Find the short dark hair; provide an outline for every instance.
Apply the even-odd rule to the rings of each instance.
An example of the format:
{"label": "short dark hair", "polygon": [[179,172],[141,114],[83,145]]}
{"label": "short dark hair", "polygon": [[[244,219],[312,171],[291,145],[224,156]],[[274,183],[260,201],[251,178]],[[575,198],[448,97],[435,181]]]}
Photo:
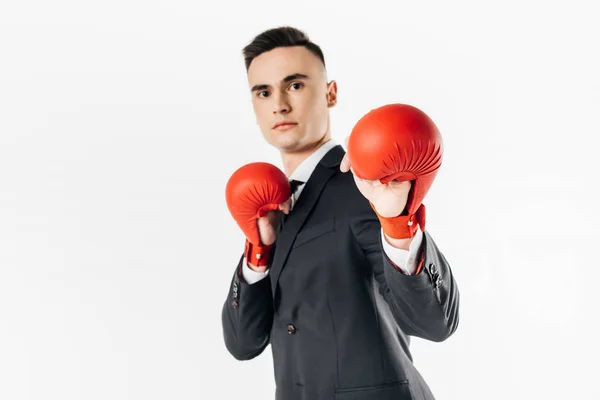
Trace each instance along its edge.
{"label": "short dark hair", "polygon": [[245,60],[246,71],[248,71],[249,67],[254,59],[261,54],[276,48],[281,47],[303,46],[319,58],[325,67],[325,60],[321,47],[311,41],[308,35],[300,29],[288,26],[277,27],[265,31],[256,36],[248,45],[244,47],[242,52]]}

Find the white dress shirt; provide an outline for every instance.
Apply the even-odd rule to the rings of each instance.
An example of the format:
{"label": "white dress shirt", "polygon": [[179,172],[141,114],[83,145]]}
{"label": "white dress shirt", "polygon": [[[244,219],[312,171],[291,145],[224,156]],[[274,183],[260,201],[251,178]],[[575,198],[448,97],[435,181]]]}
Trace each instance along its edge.
{"label": "white dress shirt", "polygon": [[[405,274],[410,275],[414,273],[418,264],[417,256],[422,240],[422,231],[417,229],[416,234],[412,241],[408,251],[391,246],[386,240],[382,228],[381,232],[383,247],[385,253],[391,261],[401,269]],[[330,139],[303,161],[296,169],[288,179],[291,180],[297,180],[303,182],[307,182],[316,166],[327,152],[338,144],[332,139]],[[257,272],[248,267],[246,260],[242,264],[242,274],[247,283],[252,284],[262,279],[268,275],[269,269],[264,272]],[[292,198],[290,212],[294,206],[302,191],[305,185],[301,183]]]}

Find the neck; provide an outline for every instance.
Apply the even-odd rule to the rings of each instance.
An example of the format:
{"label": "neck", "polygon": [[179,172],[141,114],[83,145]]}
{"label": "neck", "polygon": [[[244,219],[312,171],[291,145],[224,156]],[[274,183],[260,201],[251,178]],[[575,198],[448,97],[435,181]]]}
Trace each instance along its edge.
{"label": "neck", "polygon": [[317,142],[313,143],[307,147],[300,150],[288,153],[284,152],[281,153],[282,161],[284,172],[286,176],[290,177],[299,165],[307,158],[318,149],[326,142],[330,139],[330,135],[326,134],[322,139]]}

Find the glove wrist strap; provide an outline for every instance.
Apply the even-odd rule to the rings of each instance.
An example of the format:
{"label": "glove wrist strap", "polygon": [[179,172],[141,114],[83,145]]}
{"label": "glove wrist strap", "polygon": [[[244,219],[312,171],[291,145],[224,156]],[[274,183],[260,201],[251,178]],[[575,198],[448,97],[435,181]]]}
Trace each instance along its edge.
{"label": "glove wrist strap", "polygon": [[422,203],[415,213],[407,215],[401,215],[393,217],[384,217],[379,214],[372,203],[370,202],[371,206],[378,218],[385,234],[391,238],[398,239],[412,238],[414,237],[419,226],[423,232],[425,229],[426,216],[425,211],[425,207]]}
{"label": "glove wrist strap", "polygon": [[271,252],[273,245],[266,245],[254,244],[246,239],[244,253],[245,258],[248,263],[254,266],[261,267],[268,266],[271,256]]}

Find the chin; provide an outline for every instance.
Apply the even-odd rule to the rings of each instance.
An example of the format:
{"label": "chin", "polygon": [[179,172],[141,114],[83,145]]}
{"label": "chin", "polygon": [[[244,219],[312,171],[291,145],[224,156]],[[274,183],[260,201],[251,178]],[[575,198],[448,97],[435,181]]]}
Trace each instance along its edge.
{"label": "chin", "polygon": [[288,152],[292,152],[296,150],[300,147],[299,143],[295,142],[291,143],[287,142],[285,143],[275,143],[273,144],[278,150]]}
{"label": "chin", "polygon": [[268,141],[271,145],[281,150],[289,151],[294,150],[302,146],[302,138],[297,135],[285,135],[280,133],[279,135],[271,136]]}

